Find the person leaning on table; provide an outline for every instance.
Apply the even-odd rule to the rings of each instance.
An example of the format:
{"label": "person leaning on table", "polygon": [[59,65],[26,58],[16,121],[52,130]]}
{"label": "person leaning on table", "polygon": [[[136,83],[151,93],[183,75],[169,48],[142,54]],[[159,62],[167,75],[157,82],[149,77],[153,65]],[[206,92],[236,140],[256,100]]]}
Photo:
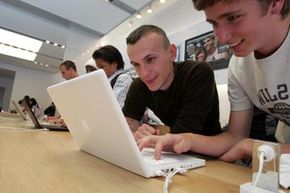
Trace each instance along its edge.
{"label": "person leaning on table", "polygon": [[[275,117],[288,126],[285,130],[289,132],[290,118],[290,81],[289,77],[290,71],[290,37],[289,28],[290,18],[289,14],[290,6],[290,0],[245,0],[241,1],[235,0],[193,0],[193,4],[197,10],[204,10],[206,16],[206,20],[213,26],[214,32],[219,42],[229,46],[234,55],[231,59],[229,66],[228,79],[229,98],[231,103],[231,112],[227,131],[219,135],[209,137],[196,134],[168,134],[162,137],[157,136],[145,138],[138,142],[141,149],[147,146],[155,146],[155,157],[160,160],[160,151],[163,149],[169,149],[179,153],[185,152],[189,150],[200,153],[216,156],[225,161],[231,161],[246,158],[252,155],[253,145],[253,139],[248,139],[253,112],[253,105]],[[281,149],[282,153],[290,153],[290,144],[282,144]],[[281,136],[290,138],[289,133]]]}

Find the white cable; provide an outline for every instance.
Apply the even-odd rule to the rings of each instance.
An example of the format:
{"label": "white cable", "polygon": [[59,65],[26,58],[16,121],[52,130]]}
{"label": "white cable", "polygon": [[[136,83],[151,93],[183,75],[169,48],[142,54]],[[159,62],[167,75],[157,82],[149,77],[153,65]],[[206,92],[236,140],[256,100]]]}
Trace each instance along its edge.
{"label": "white cable", "polygon": [[168,175],[164,172],[159,170],[160,171],[156,171],[155,174],[157,176],[162,176],[166,178],[167,176]]}
{"label": "white cable", "polygon": [[260,177],[262,173],[264,160],[264,154],[266,154],[262,151],[261,151],[258,156],[259,158],[259,167],[257,175],[256,175],[254,183],[253,183],[251,192],[254,193],[254,191],[258,181],[259,181]]}
{"label": "white cable", "polygon": [[165,180],[163,188],[163,193],[168,193],[169,182],[170,183],[173,181],[171,180],[173,176],[174,175],[179,172],[177,170],[173,170],[175,171],[169,173],[165,179]]}
{"label": "white cable", "polygon": [[264,162],[268,162],[272,160],[273,158],[275,162],[275,152],[273,148],[271,146],[267,145],[260,145],[257,150],[259,161],[259,168],[256,176],[255,179],[254,183],[253,183],[251,192],[254,193],[254,190],[261,176],[263,170],[264,164]]}
{"label": "white cable", "polygon": [[163,193],[168,193],[169,184],[173,181],[171,180],[174,175],[178,173],[184,173],[188,170],[184,168],[177,168],[171,172],[168,173],[165,179],[164,185],[163,188]]}

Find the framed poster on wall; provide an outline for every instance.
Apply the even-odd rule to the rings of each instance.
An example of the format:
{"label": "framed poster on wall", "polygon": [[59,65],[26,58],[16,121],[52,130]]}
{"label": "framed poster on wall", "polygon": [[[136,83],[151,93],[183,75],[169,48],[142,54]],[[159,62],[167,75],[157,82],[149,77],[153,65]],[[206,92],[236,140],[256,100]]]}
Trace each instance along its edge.
{"label": "framed poster on wall", "polygon": [[192,60],[209,62],[214,70],[222,69],[228,67],[229,60],[231,56],[231,52],[228,46],[227,45],[218,43],[214,34],[212,30],[209,32],[205,33],[195,37],[189,39],[185,41],[185,52],[184,59],[187,60]]}

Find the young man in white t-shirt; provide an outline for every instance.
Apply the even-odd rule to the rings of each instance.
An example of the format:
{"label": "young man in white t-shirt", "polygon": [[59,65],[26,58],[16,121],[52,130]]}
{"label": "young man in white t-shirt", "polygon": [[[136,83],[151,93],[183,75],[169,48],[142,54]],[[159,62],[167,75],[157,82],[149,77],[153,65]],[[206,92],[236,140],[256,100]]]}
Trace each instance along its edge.
{"label": "young man in white t-shirt", "polygon": [[[219,135],[207,137],[195,134],[183,133],[185,134],[168,134],[164,136],[149,136],[142,139],[138,142],[140,148],[148,146],[155,146],[155,157],[160,160],[160,153],[162,149],[172,150],[178,153],[189,151],[189,150],[218,157],[222,160],[229,161],[245,158],[252,155],[253,140],[248,138],[253,114],[253,104],[277,118],[285,124],[290,125],[290,40],[289,28],[290,18],[289,13],[290,5],[290,0],[245,0],[241,1],[237,0],[193,0],[194,5],[197,10],[204,10],[208,22],[212,24],[214,31],[219,42],[229,45],[234,55],[230,61],[228,80],[229,97],[231,104],[231,110],[228,130]],[[280,151],[290,153],[290,144],[283,144]]]}

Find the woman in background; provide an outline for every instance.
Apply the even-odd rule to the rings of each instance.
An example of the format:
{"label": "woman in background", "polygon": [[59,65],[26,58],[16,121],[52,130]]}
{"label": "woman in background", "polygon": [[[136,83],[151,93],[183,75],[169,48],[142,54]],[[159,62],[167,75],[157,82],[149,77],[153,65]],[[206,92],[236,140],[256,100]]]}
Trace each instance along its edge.
{"label": "woman in background", "polygon": [[95,61],[97,69],[103,69],[107,76],[110,82],[112,88],[119,104],[121,108],[124,106],[124,102],[129,88],[133,80],[132,79],[128,74],[124,73],[123,68],[124,70],[124,62],[121,54],[118,49],[113,46],[109,45],[107,45],[100,48],[94,52],[92,56]]}

